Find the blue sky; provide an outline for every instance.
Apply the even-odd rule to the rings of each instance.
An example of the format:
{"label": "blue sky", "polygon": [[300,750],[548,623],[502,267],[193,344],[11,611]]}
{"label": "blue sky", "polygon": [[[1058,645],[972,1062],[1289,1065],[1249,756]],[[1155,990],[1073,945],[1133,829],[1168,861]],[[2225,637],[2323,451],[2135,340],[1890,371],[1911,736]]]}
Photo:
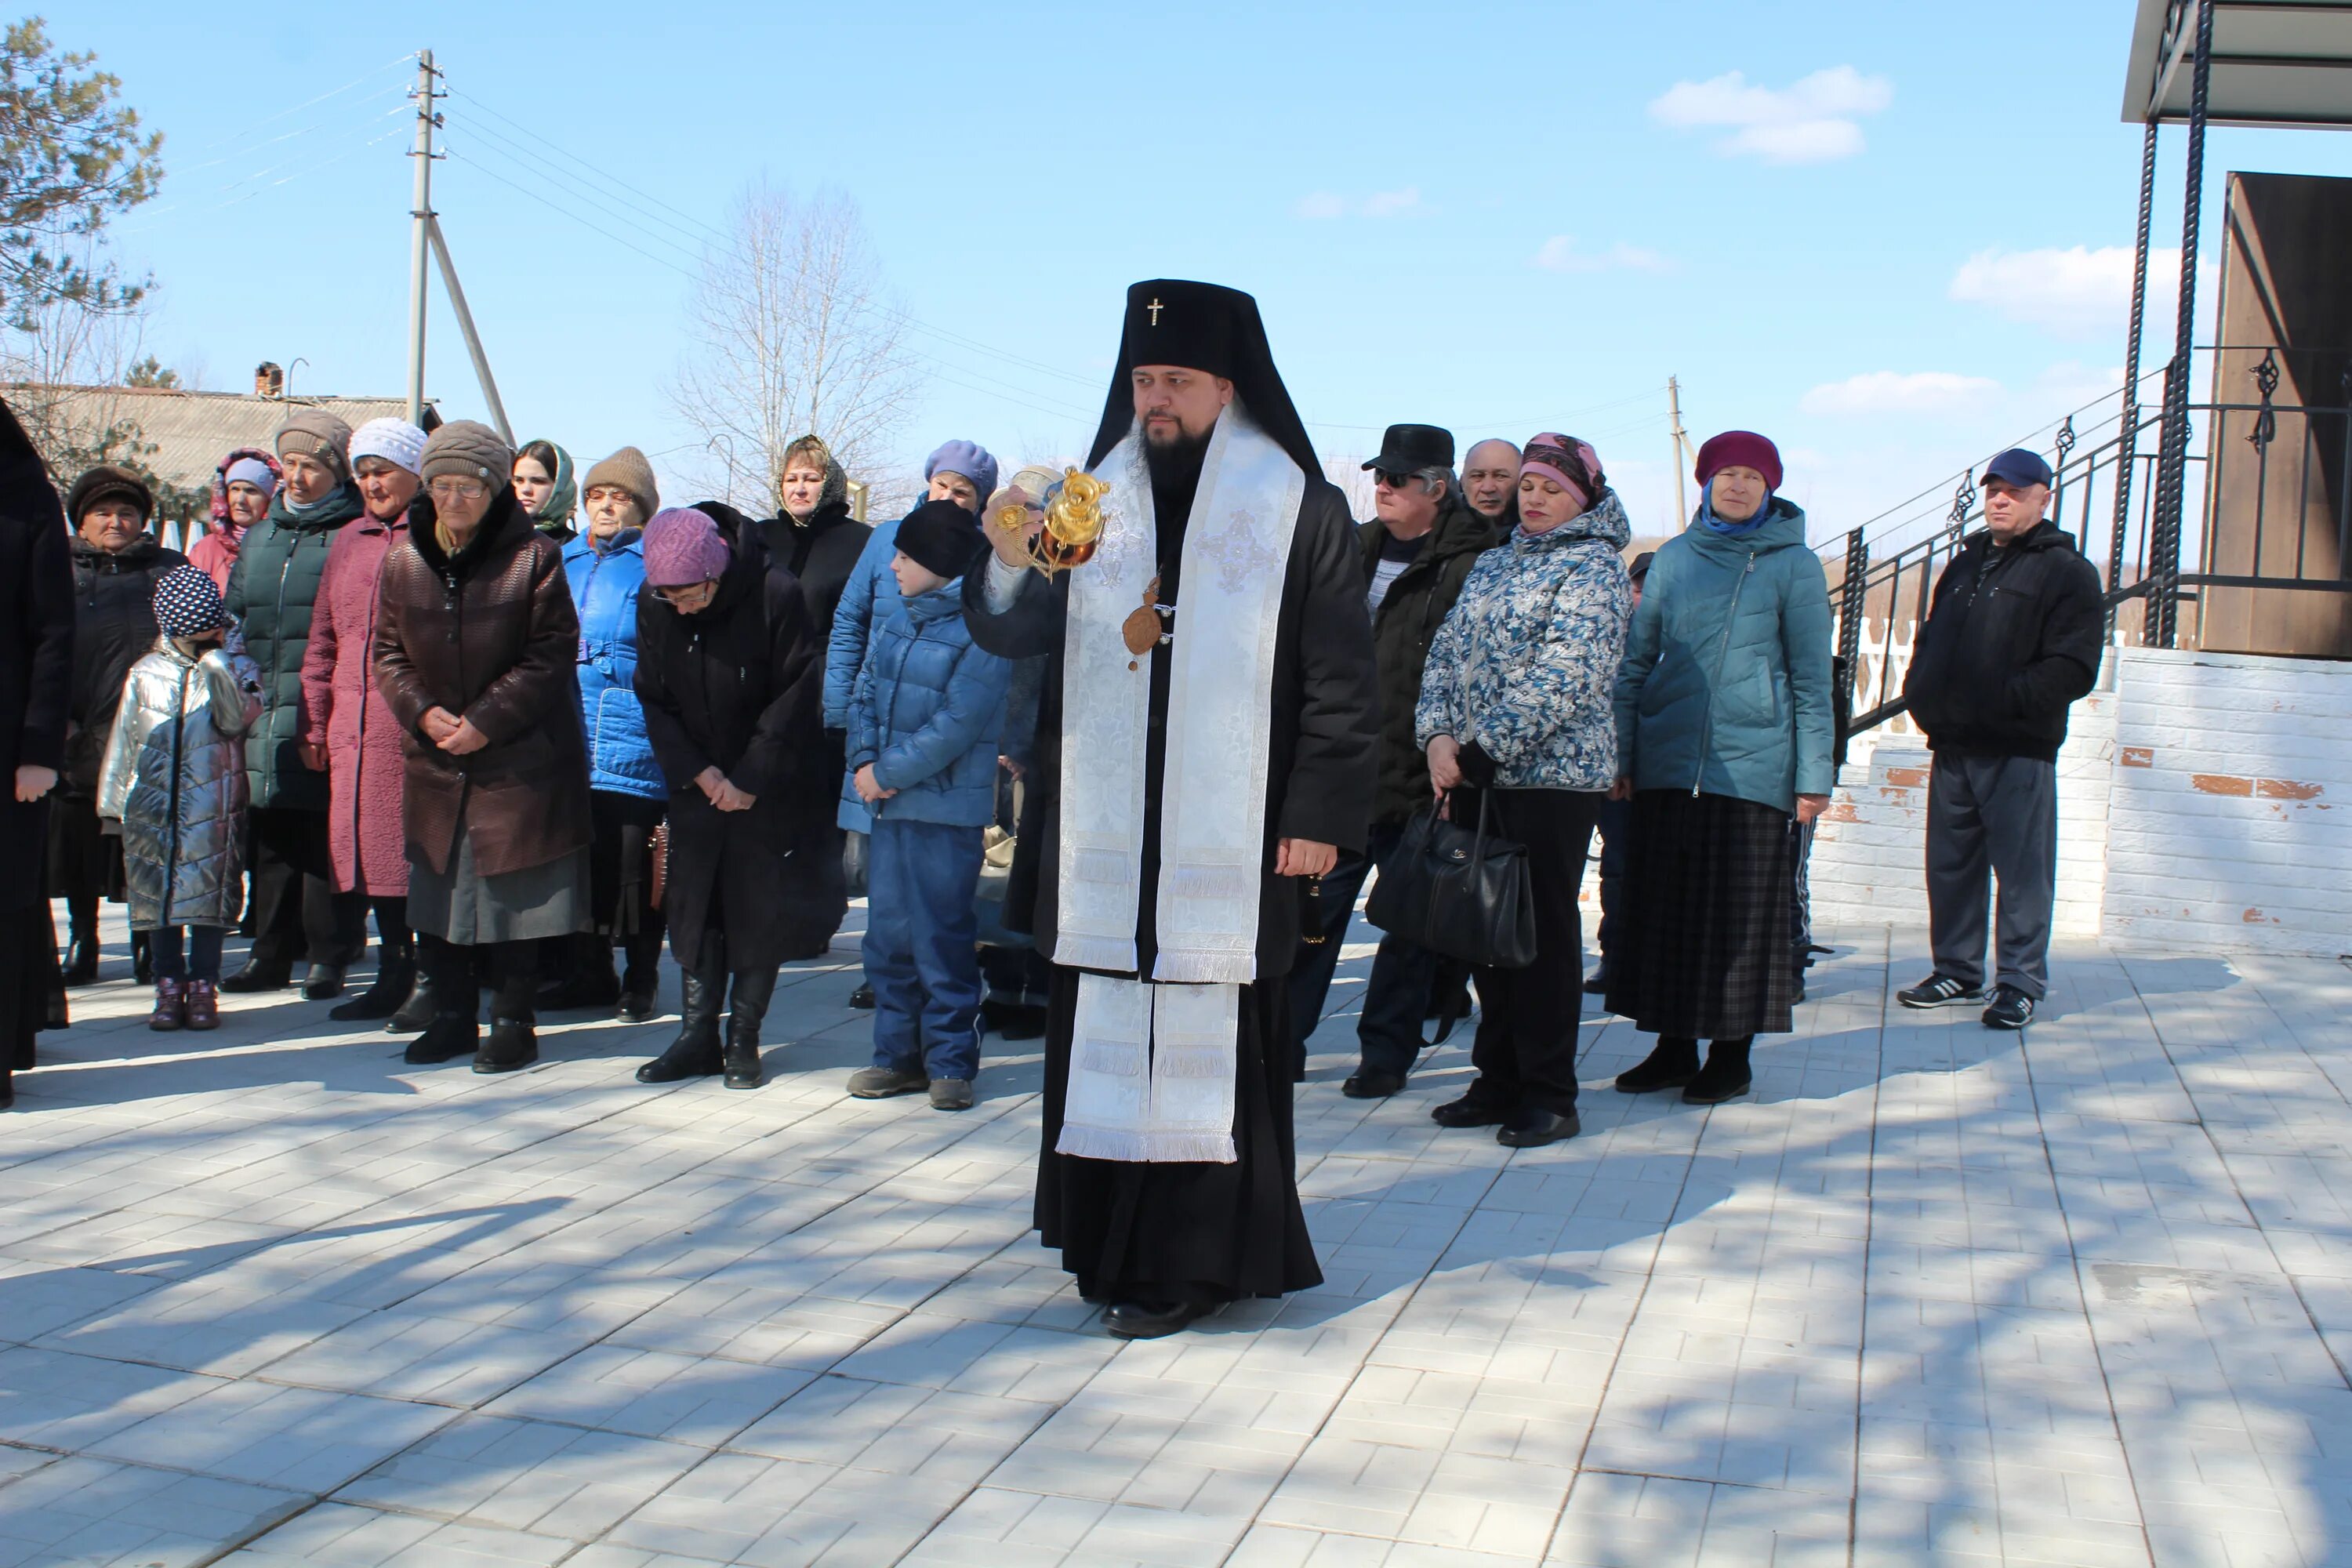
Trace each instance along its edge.
{"label": "blue sky", "polygon": [[[917,321],[927,384],[899,442],[905,465],[949,436],[979,439],[1013,465],[1081,447],[1100,405],[1125,286],[1139,276],[1200,276],[1257,294],[1292,394],[1329,455],[1369,454],[1391,420],[1445,423],[1464,440],[1562,427],[1595,441],[1643,531],[1664,530],[1674,505],[1663,388],[1678,374],[1692,436],[1740,425],[1775,437],[1819,536],[1848,527],[2110,386],[2122,360],[2119,247],[2131,243],[2140,135],[2119,119],[2128,0],[1935,7],[1885,4],[965,5],[488,5],[424,9],[253,3],[234,16],[133,0],[52,15],[60,46],[95,49],[167,143],[163,195],[121,224],[116,248],[160,284],[144,346],[220,387],[243,389],[256,361],[302,359],[296,391],[397,395],[404,384],[409,51],[432,46],[454,91],[435,197],[519,436],[552,436],[587,459],[634,442],[682,488],[700,456],[667,397],[700,233],[666,207],[713,225],[747,180],[840,187],[860,203],[892,287]],[[2352,141],[2239,131],[2211,139],[2212,191],[2230,168],[2352,174]],[[437,286],[428,387],[451,416],[480,414],[481,399]],[[2179,134],[2159,181],[2158,245],[2176,243]]]}

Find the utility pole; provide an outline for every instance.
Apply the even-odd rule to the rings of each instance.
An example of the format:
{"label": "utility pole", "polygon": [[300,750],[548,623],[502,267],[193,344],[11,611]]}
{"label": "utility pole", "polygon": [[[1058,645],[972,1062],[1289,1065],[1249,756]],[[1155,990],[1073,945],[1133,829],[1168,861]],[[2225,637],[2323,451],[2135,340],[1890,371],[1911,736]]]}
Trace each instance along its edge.
{"label": "utility pole", "polygon": [[1670,374],[1667,389],[1669,394],[1673,468],[1676,490],[1676,527],[1687,522],[1689,515],[1685,494],[1684,468],[1689,442],[1683,426],[1680,412],[1677,378]]}
{"label": "utility pole", "polygon": [[495,383],[487,354],[472,318],[444,235],[436,216],[428,221],[429,237],[454,312],[457,318],[480,386],[500,435],[510,447],[515,444],[515,437]]}
{"label": "utility pole", "polygon": [[415,160],[413,184],[407,418],[412,425],[421,423],[425,400],[425,365],[426,322],[427,254],[434,216],[431,206],[430,185],[434,132],[441,119],[434,107],[439,96],[431,49],[419,52],[416,85],[411,94],[418,105],[415,144],[410,155]]}

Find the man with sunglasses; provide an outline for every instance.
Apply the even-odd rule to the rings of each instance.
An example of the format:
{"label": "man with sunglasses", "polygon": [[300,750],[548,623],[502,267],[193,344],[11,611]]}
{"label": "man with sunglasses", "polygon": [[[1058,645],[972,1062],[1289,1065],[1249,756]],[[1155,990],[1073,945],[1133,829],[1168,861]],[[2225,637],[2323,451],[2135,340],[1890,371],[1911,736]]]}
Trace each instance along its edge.
{"label": "man with sunglasses", "polygon": [[[1454,440],[1450,431],[1433,426],[1402,424],[1388,428],[1380,455],[1362,466],[1375,474],[1375,518],[1359,530],[1379,673],[1381,736],[1378,756],[1379,784],[1366,855],[1341,854],[1339,865],[1314,889],[1290,995],[1300,1049],[1318,1021],[1358,895],[1370,869],[1392,853],[1411,816],[1429,800],[1427,763],[1414,742],[1413,718],[1430,642],[1452,608],[1478,554],[1497,542],[1496,526],[1469,505],[1454,473]],[[1349,1098],[1383,1098],[1401,1090],[1423,1045],[1422,1027],[1440,963],[1436,954],[1392,934],[1382,938],[1359,1018],[1360,1067],[1342,1086]]]}

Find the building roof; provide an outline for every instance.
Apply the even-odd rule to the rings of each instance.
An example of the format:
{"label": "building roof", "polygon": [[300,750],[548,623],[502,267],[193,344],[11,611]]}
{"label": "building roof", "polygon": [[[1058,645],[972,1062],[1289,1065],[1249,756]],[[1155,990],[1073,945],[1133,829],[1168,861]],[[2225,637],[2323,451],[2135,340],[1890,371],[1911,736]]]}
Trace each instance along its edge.
{"label": "building roof", "polygon": [[[2352,7],[2335,0],[2212,0],[2213,20],[2207,117],[2208,124],[2280,127],[2352,127]],[[2189,116],[2198,0],[2138,0],[2124,90],[2123,117],[2127,122],[2185,122]]]}
{"label": "building roof", "polygon": [[57,388],[59,414],[77,426],[96,429],[123,419],[137,425],[141,439],[156,449],[141,459],[144,467],[172,484],[184,488],[209,487],[221,458],[238,447],[269,447],[271,436],[292,412],[308,406],[330,411],[353,426],[377,417],[406,417],[405,397],[267,397],[245,394],[120,386]]}

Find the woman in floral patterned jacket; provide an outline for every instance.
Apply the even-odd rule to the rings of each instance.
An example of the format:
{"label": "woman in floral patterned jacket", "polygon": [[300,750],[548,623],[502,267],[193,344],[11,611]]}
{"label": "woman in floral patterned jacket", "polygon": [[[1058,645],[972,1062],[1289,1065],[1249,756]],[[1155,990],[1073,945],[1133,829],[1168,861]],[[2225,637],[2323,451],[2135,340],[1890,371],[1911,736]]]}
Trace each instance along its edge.
{"label": "woman in floral patterned jacket", "polygon": [[1519,523],[1505,542],[1482,555],[1430,648],[1416,717],[1416,736],[1429,756],[1432,784],[1440,796],[1463,786],[1491,792],[1491,826],[1502,837],[1525,844],[1534,896],[1538,956],[1527,970],[1477,969],[1482,1013],[1472,1052],[1478,1075],[1462,1099],[1435,1108],[1432,1117],[1445,1127],[1496,1126],[1500,1143],[1528,1148],[1574,1136],[1579,1130],[1574,1064],[1583,961],[1578,896],[1596,817],[1618,768],[1612,700],[1632,607],[1631,582],[1620,554],[1631,526],[1591,445],[1549,432],[1529,441],[1519,480]]}

